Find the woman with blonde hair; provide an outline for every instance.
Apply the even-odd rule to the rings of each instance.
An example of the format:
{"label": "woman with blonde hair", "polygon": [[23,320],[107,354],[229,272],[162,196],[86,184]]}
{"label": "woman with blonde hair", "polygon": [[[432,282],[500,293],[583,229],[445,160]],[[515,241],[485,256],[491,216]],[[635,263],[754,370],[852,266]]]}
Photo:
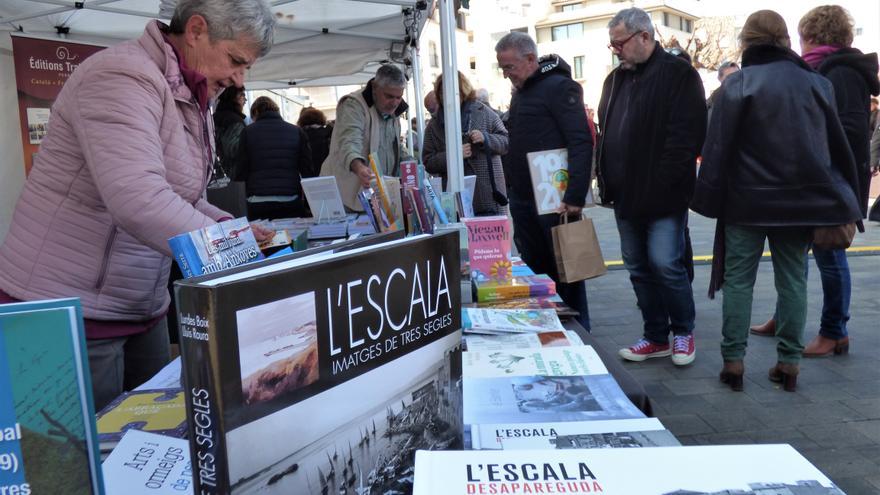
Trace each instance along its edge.
{"label": "woman with blonde hair", "polygon": [[[814,69],[831,81],[834,90],[837,112],[856,164],[859,184],[858,198],[862,216],[866,215],[871,173],[869,161],[869,142],[873,130],[870,126],[870,97],[880,92],[877,53],[865,54],[851,46],[854,37],[852,16],[838,4],[815,7],[802,17],[798,25],[802,57]],[[846,326],[849,316],[851,281],[845,249],[821,249],[813,246],[813,256],[820,271],[823,290],[823,305],[818,335],[805,348],[803,357],[817,357],[848,353],[849,338]],[[775,318],[763,325],[752,328],[752,334],[774,336]]]}
{"label": "woman with blonde hair", "polygon": [[[496,112],[476,98],[476,92],[466,77],[459,71],[458,76],[461,110],[464,168],[465,175],[473,175],[477,177],[473,200],[473,208],[476,216],[506,214],[507,210],[506,186],[500,156],[506,154],[508,149],[508,133]],[[447,173],[446,148],[444,126],[443,102],[442,75],[436,79],[434,87],[439,106],[436,116],[430,122],[426,128],[422,156],[427,171],[442,176],[445,184]]]}
{"label": "woman with blonde hair", "polygon": [[765,239],[769,239],[776,288],[778,295],[777,362],[769,371],[769,380],[781,383],[785,391],[795,391],[803,349],[802,339],[807,311],[805,261],[814,227],[849,224],[862,217],[857,198],[858,182],[855,165],[837,114],[832,85],[791,50],[786,24],[778,13],[766,9],[750,14],[741,32],[742,70],[730,75],[712,114],[702,154],[703,158],[691,207],[704,216],[718,219],[710,295],[723,284],[723,320],[721,349],[724,365],[719,378],[737,392],[743,389],[743,363],[748,335],[754,285]]}

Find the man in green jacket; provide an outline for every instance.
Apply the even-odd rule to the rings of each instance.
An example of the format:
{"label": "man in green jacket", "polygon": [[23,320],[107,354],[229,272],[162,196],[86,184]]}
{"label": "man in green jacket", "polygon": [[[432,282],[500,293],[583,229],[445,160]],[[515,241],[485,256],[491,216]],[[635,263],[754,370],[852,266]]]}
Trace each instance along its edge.
{"label": "man in green jacket", "polygon": [[401,128],[399,116],[406,111],[407,105],[402,98],[407,83],[402,71],[394,65],[385,64],[378,69],[374,78],[369,81],[364,89],[346,95],[337,103],[336,122],[332,133],[329,153],[321,168],[321,176],[335,176],[346,208],[353,211],[364,211],[356,195],[361,188],[368,187],[373,176],[369,162],[369,154],[374,154],[380,174],[391,176],[399,176],[399,161],[405,157],[400,147]]}

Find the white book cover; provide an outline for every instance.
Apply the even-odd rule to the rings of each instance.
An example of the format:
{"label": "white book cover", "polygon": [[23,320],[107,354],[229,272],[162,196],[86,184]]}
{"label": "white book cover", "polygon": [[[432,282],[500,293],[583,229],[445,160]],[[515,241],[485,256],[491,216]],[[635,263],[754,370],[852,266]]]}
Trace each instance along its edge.
{"label": "white book cover", "polygon": [[471,429],[472,445],[474,449],[493,449],[516,450],[546,449],[597,448],[620,448],[674,446],[680,445],[677,439],[655,418],[639,418],[634,419],[537,423],[521,424],[492,424],[472,425]]}
{"label": "white book cover", "polygon": [[192,470],[188,440],[149,433],[138,430],[129,430],[103,463],[102,467],[107,495],[136,495],[192,493]]}
{"label": "white book cover", "polygon": [[546,347],[560,347],[584,344],[574,331],[550,331],[534,333],[507,333],[495,335],[479,335],[469,334],[464,337],[468,351],[491,352],[507,349],[532,349]]}
{"label": "white book cover", "polygon": [[555,310],[551,309],[505,309],[473,308],[462,308],[463,315],[463,327],[465,331],[539,332],[544,331],[561,331],[565,330]]}
{"label": "white book cover", "polygon": [[301,180],[301,186],[314,216],[316,220],[320,222],[334,220],[340,220],[345,218],[345,210],[337,182],[335,176],[318,176],[320,177],[306,178]]}
{"label": "white book cover", "polygon": [[527,423],[601,420],[643,418],[644,414],[629,400],[610,374],[583,376],[510,376],[495,378],[468,378],[463,381],[463,415],[465,424],[474,425],[489,423]]}
{"label": "white book cover", "polygon": [[608,372],[601,359],[591,346],[569,346],[565,347],[547,347],[527,349],[504,349],[486,352],[478,351],[470,351],[463,353],[463,375],[465,379],[522,376],[581,376],[607,374]]}
{"label": "white book cover", "polygon": [[414,495],[526,494],[543,493],[633,495],[811,494],[844,495],[841,491],[821,472],[789,445],[735,445],[717,446],[662,447],[635,449],[606,449],[502,451],[418,451],[416,460]]}

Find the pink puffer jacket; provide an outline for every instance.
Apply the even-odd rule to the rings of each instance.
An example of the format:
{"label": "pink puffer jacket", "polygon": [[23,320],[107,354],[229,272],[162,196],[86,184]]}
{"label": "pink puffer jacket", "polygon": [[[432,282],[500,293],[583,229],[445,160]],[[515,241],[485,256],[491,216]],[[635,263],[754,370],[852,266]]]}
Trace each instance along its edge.
{"label": "pink puffer jacket", "polygon": [[167,238],[215,223],[228,214],[208,204],[204,197],[210,169],[211,127],[183,80],[173,49],[164,42],[157,21],[150,22],[141,38],[103,50],[84,61],[67,82],[52,108],[49,128],[17,204],[9,232],[0,250],[0,288],[17,299],[28,300],[77,296],[81,299],[85,317],[98,320],[143,321],[163,314],[170,301],[166,285],[171,261]]}

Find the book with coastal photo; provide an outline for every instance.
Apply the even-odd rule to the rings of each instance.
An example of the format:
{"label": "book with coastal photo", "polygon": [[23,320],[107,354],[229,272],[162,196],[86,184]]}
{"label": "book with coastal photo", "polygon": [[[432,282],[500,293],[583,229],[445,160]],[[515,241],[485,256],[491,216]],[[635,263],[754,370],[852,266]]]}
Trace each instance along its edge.
{"label": "book with coastal photo", "polygon": [[179,282],[176,287],[191,456],[201,460],[194,474],[196,494],[240,494],[411,493],[415,450],[462,447],[460,355],[461,337],[459,246],[457,231],[431,236],[419,236],[350,248],[342,252],[324,251],[211,277],[203,277]]}
{"label": "book with coastal photo", "polygon": [[247,218],[243,217],[218,223],[187,233],[176,236],[168,240],[173,256],[185,278],[215,273],[264,258]]}
{"label": "book with coastal photo", "polygon": [[548,449],[605,448],[630,448],[668,446],[680,446],[678,440],[655,418],[640,418],[635,419],[505,424],[484,424],[471,426],[471,445],[473,449],[494,449],[515,450]]}

